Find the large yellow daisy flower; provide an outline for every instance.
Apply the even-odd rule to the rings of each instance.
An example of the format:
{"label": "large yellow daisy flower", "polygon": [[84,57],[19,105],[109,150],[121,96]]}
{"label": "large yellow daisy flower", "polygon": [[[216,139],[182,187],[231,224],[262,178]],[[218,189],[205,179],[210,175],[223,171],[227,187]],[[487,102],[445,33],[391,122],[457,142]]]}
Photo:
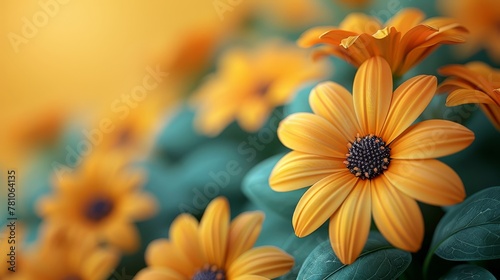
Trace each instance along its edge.
{"label": "large yellow daisy flower", "polygon": [[432,158],[451,154],[467,147],[474,139],[473,133],[461,125],[445,120],[430,120],[411,125],[432,99],[436,89],[436,78],[432,76],[417,76],[405,82],[392,93],[393,81],[388,63],[382,57],[373,57],[362,64],[355,77],[352,96],[344,87],[332,82],[326,82],[317,86],[310,95],[310,105],[315,113],[300,113],[289,115],[279,126],[278,135],[283,144],[292,150],[277,163],[270,177],[270,186],[277,191],[289,191],[313,185],[304,194],[296,207],[293,217],[294,231],[300,237],[307,236],[319,227],[329,218],[329,232],[331,244],[336,254],[343,263],[350,264],[358,257],[368,237],[372,215],[378,228],[388,241],[396,247],[409,251],[416,251],[420,248],[424,232],[423,218],[415,199],[432,205],[449,205],[462,201],[465,195],[463,184],[457,174],[450,167]]}
{"label": "large yellow daisy flower", "polygon": [[315,56],[332,55],[339,57],[358,67],[369,58],[375,56],[383,56],[388,62],[395,76],[401,76],[426,57],[433,51],[442,44],[449,44],[462,43],[467,30],[453,19],[449,18],[432,18],[422,21],[425,16],[420,10],[412,8],[402,10],[386,22],[384,26],[377,18],[359,13],[351,13],[341,22],[339,27],[330,26],[313,28],[305,32],[297,42],[301,47],[310,47],[317,44],[327,44],[322,48],[318,49]]}
{"label": "large yellow daisy flower", "polygon": [[450,77],[441,84],[438,91],[443,92],[450,91],[450,95],[447,97],[446,106],[456,106],[471,103],[477,103],[497,129],[500,130],[500,70],[492,68],[483,62],[475,61],[477,62],[471,62],[465,65],[451,65],[443,67],[438,71],[442,74]]}
{"label": "large yellow daisy flower", "polygon": [[148,267],[139,272],[135,280],[169,280],[173,279],[212,280],[245,280],[274,278],[285,274],[292,268],[294,261],[292,257],[276,247],[267,246],[252,248],[259,235],[264,217],[261,212],[246,212],[239,215],[230,223],[229,205],[225,198],[220,197],[213,200],[208,206],[199,224],[195,218],[188,214],[182,214],[173,221],[170,230],[170,240],[160,239],[153,241],[148,247],[146,253],[146,260]]}
{"label": "large yellow daisy flower", "polygon": [[290,100],[298,87],[306,81],[324,78],[328,69],[325,63],[314,63],[309,59],[308,52],[289,44],[273,41],[262,45],[253,50],[233,49],[227,52],[222,58],[219,64],[217,73],[211,76],[193,96],[192,102],[196,108],[195,124],[198,130],[207,135],[214,136],[218,134],[235,119],[243,129],[250,132],[255,132],[262,126],[274,108],[283,104]]}
{"label": "large yellow daisy flower", "polygon": [[125,251],[135,251],[139,245],[139,237],[138,232],[133,222],[151,217],[156,212],[156,200],[150,195],[141,191],[143,174],[128,167],[129,162],[123,156],[111,153],[94,153],[85,158],[77,169],[54,182],[55,192],[50,196],[42,198],[39,202],[37,211],[48,223],[64,226],[71,237],[77,239],[89,236],[97,240],[114,246]]}

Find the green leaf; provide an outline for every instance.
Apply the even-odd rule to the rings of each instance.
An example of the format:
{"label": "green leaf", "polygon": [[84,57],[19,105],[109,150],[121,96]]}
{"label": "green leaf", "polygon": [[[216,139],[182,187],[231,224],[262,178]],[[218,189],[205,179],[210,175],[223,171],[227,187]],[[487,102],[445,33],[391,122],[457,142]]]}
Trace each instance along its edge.
{"label": "green leaf", "polygon": [[265,210],[270,210],[278,214],[287,219],[291,220],[293,213],[298,202],[301,197],[306,190],[305,188],[303,189],[287,192],[277,192],[271,189],[269,182],[269,177],[275,165],[285,154],[279,154],[263,161],[251,169],[245,176],[242,183],[242,188],[245,195],[254,203]]}
{"label": "green leaf", "polygon": [[500,187],[493,187],[483,190],[467,198],[464,202],[450,209],[444,216],[439,223],[434,234],[430,254],[434,252],[443,259],[458,261],[487,260],[500,258]]}
{"label": "green leaf", "polygon": [[488,280],[492,280],[496,279],[493,274],[492,274],[487,270],[481,267],[475,265],[467,264],[462,264],[464,265],[459,265],[451,269],[446,275],[441,278],[443,280],[471,280],[475,279]]}
{"label": "green leaf", "polygon": [[412,257],[410,253],[395,248],[391,245],[377,232],[371,232],[364,248],[359,258],[352,265],[343,265],[334,253],[332,249],[329,241],[323,242],[314,249],[304,262],[297,278],[311,280],[321,279],[325,280],[330,279],[394,279],[404,272],[411,262]]}

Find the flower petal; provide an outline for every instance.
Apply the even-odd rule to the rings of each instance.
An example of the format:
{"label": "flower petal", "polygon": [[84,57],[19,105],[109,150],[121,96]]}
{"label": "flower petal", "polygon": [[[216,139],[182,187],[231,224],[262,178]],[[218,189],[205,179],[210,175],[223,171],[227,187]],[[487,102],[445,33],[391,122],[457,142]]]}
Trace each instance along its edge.
{"label": "flower petal", "polygon": [[264,214],[261,212],[254,211],[256,212],[245,212],[237,216],[232,222],[230,226],[227,253],[226,263],[226,267],[242,254],[252,248],[260,233],[264,219]]}
{"label": "flower petal", "polygon": [[346,168],[341,159],[330,158],[293,151],[284,156],[275,166],[270,176],[269,181],[271,188],[276,191],[290,191],[310,186],[325,177],[333,173],[346,170]]}
{"label": "flower petal", "polygon": [[359,180],[358,183],[346,199],[340,208],[333,215],[330,220],[329,231],[330,242],[335,253],[342,263],[347,264],[353,263],[360,254],[365,244],[368,237],[371,221],[371,201],[370,180]]}
{"label": "flower petal", "polygon": [[345,169],[345,171],[333,174],[319,181],[306,191],[298,203],[293,215],[292,221],[295,233],[299,237],[303,237],[309,235],[323,224],[327,219],[333,215],[344,201],[356,184],[359,179]]}
{"label": "flower petal", "polygon": [[400,32],[404,34],[419,23],[425,18],[425,14],[421,10],[414,8],[407,8],[400,11],[395,15],[387,21],[385,25],[389,27],[394,27]]}
{"label": "flower petal", "polygon": [[461,65],[449,65],[447,66],[441,67],[438,71],[439,74],[446,76],[453,76],[457,78],[465,80],[479,88],[482,92],[487,92],[493,90],[486,79],[465,66]]}
{"label": "flower petal", "polygon": [[387,240],[394,246],[407,251],[415,252],[420,249],[424,235],[424,223],[421,211],[416,201],[401,192],[391,184],[385,176],[382,176],[372,181],[372,205],[373,217],[378,229]]}
{"label": "flower petal", "polygon": [[474,139],[474,135],[472,131],[461,125],[451,121],[443,120],[428,120],[415,124],[409,128],[395,140],[390,144],[391,152],[391,158],[396,159],[424,159],[441,157],[455,153],[464,149],[470,145]]}
{"label": "flower petal", "polygon": [[407,80],[396,89],[393,95],[392,100],[387,117],[380,135],[387,143],[390,143],[412,124],[416,119],[425,109],[432,99],[435,93],[437,85],[437,79],[433,76],[420,75]]}
{"label": "flower petal", "polygon": [[309,98],[309,102],[314,113],[326,119],[338,129],[346,139],[352,142],[360,131],[359,125],[354,112],[353,97],[346,89],[337,83],[329,82],[324,82],[317,85],[312,91]]}
{"label": "flower petal", "polygon": [[193,274],[196,269],[186,258],[185,254],[180,254],[175,247],[169,240],[165,239],[158,239],[151,242],[148,246],[145,253],[145,260],[148,266],[152,268],[167,268],[174,271],[179,274],[189,277]]}
{"label": "flower petal", "polygon": [[201,267],[207,263],[207,260],[204,258],[200,248],[198,228],[198,221],[192,216],[188,214],[184,213],[178,216],[172,223],[169,232],[169,238],[179,254],[183,254],[191,264],[196,267]]}
{"label": "flower petal", "polygon": [[384,123],[391,103],[393,82],[392,79],[392,73],[388,63],[382,57],[374,57],[369,59],[361,65],[354,79],[353,90],[353,95],[354,107],[357,118],[363,132],[362,136],[370,134],[378,135]]}
{"label": "flower petal", "polygon": [[280,123],[278,130],[278,134],[279,138],[284,145],[290,149],[302,152],[329,157],[345,158],[345,156],[347,149],[347,139],[343,138],[336,128],[325,119],[316,115],[308,113],[297,113],[289,116]]}
{"label": "flower petal", "polygon": [[201,220],[199,228],[199,239],[202,251],[206,257],[208,263],[215,265],[218,267],[224,267],[225,259],[226,255],[229,226],[229,205],[227,199],[220,197],[210,202]]}
{"label": "flower petal", "polygon": [[257,275],[269,278],[275,278],[285,274],[293,267],[294,261],[293,257],[278,248],[270,246],[263,246],[261,247],[254,248],[244,253],[233,262],[228,269],[226,274],[228,279],[232,279],[241,276],[250,274]]}
{"label": "flower petal", "polygon": [[484,104],[497,105],[493,99],[488,95],[482,91],[471,89],[457,89],[449,94],[446,100],[446,106],[456,106],[464,104],[469,104],[473,103],[478,104]]}
{"label": "flower petal", "polygon": [[325,33],[336,28],[337,27],[331,26],[321,26],[319,27],[314,27],[309,29],[302,34],[297,41],[298,46],[305,48],[313,46],[317,44],[322,43],[320,36]]}
{"label": "flower petal", "polygon": [[409,160],[395,159],[391,161],[388,169],[383,174],[394,186],[407,195],[415,199],[428,204],[442,206],[455,204],[462,201],[465,197],[465,192],[463,184],[459,176],[447,165],[437,160],[432,159],[418,160]]}
{"label": "flower petal", "polygon": [[174,271],[170,269],[166,268],[145,268],[138,272],[138,273],[134,278],[134,280],[188,280],[189,278],[181,275]]}

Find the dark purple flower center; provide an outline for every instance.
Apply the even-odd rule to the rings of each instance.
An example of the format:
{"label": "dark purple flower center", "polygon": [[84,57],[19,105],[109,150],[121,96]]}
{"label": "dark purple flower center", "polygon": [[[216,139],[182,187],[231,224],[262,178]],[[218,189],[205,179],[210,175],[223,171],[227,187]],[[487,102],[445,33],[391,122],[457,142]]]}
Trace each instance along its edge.
{"label": "dark purple flower center", "polygon": [[358,135],[353,143],[348,143],[348,152],[346,160],[344,163],[351,173],[363,180],[368,179],[372,179],[383,173],[388,167],[390,163],[390,150],[391,150],[381,138],[373,135],[369,135],[362,137]]}
{"label": "dark purple flower center", "polygon": [[85,216],[90,220],[97,222],[105,218],[106,217],[112,212],[113,208],[113,203],[109,198],[105,198],[99,197],[101,198],[96,198],[91,201],[90,202],[87,206]]}

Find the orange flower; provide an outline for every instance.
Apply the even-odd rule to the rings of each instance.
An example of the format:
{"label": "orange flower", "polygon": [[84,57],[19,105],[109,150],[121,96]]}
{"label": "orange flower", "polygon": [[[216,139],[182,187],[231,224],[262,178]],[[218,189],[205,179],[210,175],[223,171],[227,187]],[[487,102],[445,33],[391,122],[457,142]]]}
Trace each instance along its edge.
{"label": "orange flower", "polygon": [[482,62],[471,62],[465,65],[450,65],[442,68],[439,71],[441,75],[451,76],[441,84],[438,91],[443,92],[451,92],[447,98],[446,103],[447,106],[456,106],[471,103],[477,103],[497,129],[500,130],[500,70],[492,68]]}
{"label": "orange flower", "polygon": [[471,55],[478,51],[483,47],[486,49],[490,57],[500,63],[500,4],[497,0],[442,0],[439,3],[442,11],[460,21],[470,32],[466,38],[468,41],[459,48],[465,56]]}
{"label": "orange flower", "polygon": [[120,249],[130,252],[136,250],[139,245],[139,236],[133,221],[142,220],[152,216],[156,210],[156,200],[148,194],[140,191],[143,174],[127,168],[128,160],[120,155],[108,153],[104,154],[94,153],[84,160],[79,168],[54,183],[55,191],[53,195],[41,199],[38,204],[38,214],[51,224],[64,226],[72,238],[84,238],[89,236],[98,241],[113,245]]}
{"label": "orange flower", "polygon": [[70,240],[64,228],[56,226],[55,227],[44,225],[41,230],[41,235],[35,246],[34,250],[29,251],[21,269],[15,273],[14,279],[25,280],[42,280],[65,279],[94,280],[107,279],[118,263],[120,256],[117,251],[109,248],[99,246],[90,238],[86,238],[75,240]]}
{"label": "orange flower", "polygon": [[376,18],[359,13],[352,13],[343,20],[339,27],[315,27],[305,32],[297,42],[301,47],[310,47],[317,44],[327,44],[322,48],[316,50],[315,57],[333,55],[341,58],[358,67],[369,58],[375,56],[383,56],[388,62],[395,76],[401,76],[426,57],[433,51],[442,44],[452,44],[464,42],[464,36],[467,30],[452,18],[432,18],[422,21],[425,16],[420,10],[411,8],[402,10],[387,22],[384,27]]}
{"label": "orange flower", "polygon": [[217,73],[209,78],[195,94],[192,101],[197,110],[195,124],[198,130],[207,135],[216,136],[229,124],[236,119],[243,129],[250,132],[257,131],[264,123],[274,108],[289,101],[296,89],[304,82],[325,77],[328,69],[325,63],[312,63],[305,51],[292,45],[274,42],[261,45],[257,49],[250,51],[239,49],[234,49],[227,52],[220,61]]}
{"label": "orange flower", "polygon": [[135,279],[139,280],[152,279],[161,280],[182,279],[191,279],[196,280],[207,279],[222,280],[265,279],[278,277],[288,272],[292,267],[294,262],[292,257],[279,249],[271,246],[252,248],[259,235],[264,217],[262,213],[256,212],[247,212],[239,215],[230,223],[229,205],[225,198],[220,197],[212,201],[208,206],[200,223],[195,218],[188,214],[182,214],[175,219],[170,229],[170,240],[160,239],[152,242],[148,247],[146,253],[146,260],[148,267],[139,272]]}
{"label": "orange flower", "polygon": [[372,215],[379,230],[392,245],[408,251],[416,251],[420,248],[424,233],[423,218],[416,200],[435,205],[448,205],[463,201],[465,194],[461,179],[451,168],[433,158],[451,154],[466,148],[474,139],[473,133],[461,125],[445,120],[430,120],[411,125],[429,103],[434,95],[437,84],[435,77],[422,75],[408,80],[392,92],[393,81],[388,63],[382,57],[373,57],[361,65],[354,79],[352,96],[344,87],[332,82],[320,83],[310,94],[310,104],[315,114],[301,113],[289,115],[279,126],[278,135],[283,144],[292,150],[277,163],[270,176],[270,185],[274,191],[290,191],[313,185],[304,194],[296,207],[292,221],[296,235],[300,237],[308,236],[330,218],[329,232],[332,248],[343,263],[350,264],[358,257],[368,237]]}

